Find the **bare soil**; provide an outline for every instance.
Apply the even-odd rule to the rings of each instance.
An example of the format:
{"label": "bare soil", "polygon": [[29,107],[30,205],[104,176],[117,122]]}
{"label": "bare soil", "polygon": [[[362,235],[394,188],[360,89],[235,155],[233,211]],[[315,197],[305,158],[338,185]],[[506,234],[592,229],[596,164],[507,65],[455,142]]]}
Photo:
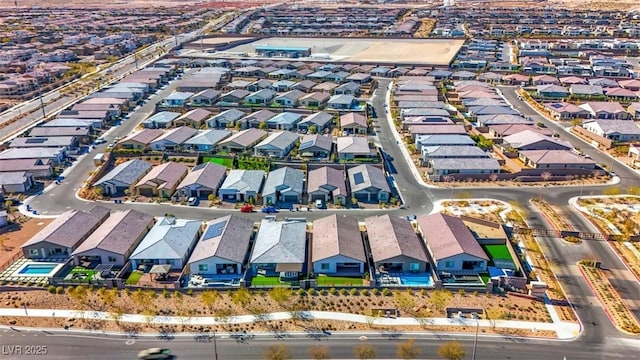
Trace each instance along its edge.
{"label": "bare soil", "polygon": [[28,218],[20,216],[16,213],[10,215],[10,220],[15,221],[21,220],[19,221],[27,220],[19,224],[12,224],[4,228],[0,229],[0,238],[4,239],[2,246],[0,246],[0,269],[11,259],[21,252],[20,247],[24,243],[53,220],[49,218],[44,219],[38,218]]}

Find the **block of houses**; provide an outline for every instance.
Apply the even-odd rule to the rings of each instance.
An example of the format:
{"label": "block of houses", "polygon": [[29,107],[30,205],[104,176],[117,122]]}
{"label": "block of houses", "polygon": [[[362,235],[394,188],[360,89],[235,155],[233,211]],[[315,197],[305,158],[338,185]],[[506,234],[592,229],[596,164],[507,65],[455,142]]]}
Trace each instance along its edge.
{"label": "block of houses", "polygon": [[102,188],[103,195],[112,196],[123,195],[126,190],[131,190],[136,183],[153,168],[152,164],[146,161],[139,159],[132,159],[118,165],[93,184],[94,186]]}
{"label": "block of houses", "polygon": [[297,129],[300,130],[309,131],[312,125],[316,132],[321,132],[326,129],[331,127],[333,120],[333,115],[322,111],[311,114],[302,119],[297,125]]}
{"label": "block of houses", "polygon": [[[239,120],[243,128],[266,128],[266,121],[274,117],[277,114],[267,109],[262,109],[251,113]],[[260,125],[264,123],[265,125]]]}
{"label": "block of houses", "polygon": [[254,147],[254,152],[256,156],[263,156],[277,158],[284,158],[296,145],[299,139],[299,134],[288,131],[282,131],[278,132],[271,132],[266,138],[256,145]]}
{"label": "block of houses", "polygon": [[582,127],[591,132],[599,136],[618,142],[625,142],[636,141],[640,139],[640,128],[636,122],[628,120],[608,120],[597,119],[593,120],[587,120],[582,123]]}
{"label": "block of houses", "polygon": [[429,261],[424,246],[412,226],[411,223],[401,218],[388,215],[367,217],[365,221],[367,232],[367,236],[373,262],[376,273],[421,273],[428,272],[430,268]]}
{"label": "block of houses", "polygon": [[76,210],[71,210],[64,213],[47,225],[30,239],[21,246],[24,257],[31,259],[65,259],[69,257],[82,242],[86,239],[110,216],[110,209],[100,206],[95,206],[90,211]]}
{"label": "block of houses", "polygon": [[300,122],[302,118],[301,114],[290,112],[283,112],[277,114],[273,117],[267,120],[266,123],[268,129],[285,130],[295,130],[298,122]]}
{"label": "block of houses", "polygon": [[257,144],[262,140],[267,137],[268,133],[263,130],[252,128],[248,128],[250,129],[243,130],[232,135],[227,138],[219,143],[218,146],[221,150],[226,151],[235,151],[239,152],[246,151],[251,148]]}
{"label": "block of houses", "polygon": [[313,202],[320,199],[326,203],[331,203],[345,205],[347,204],[348,194],[344,174],[342,170],[326,166],[308,171],[307,186],[307,193],[309,197],[309,201]]}
{"label": "block of houses", "polygon": [[224,111],[212,117],[205,122],[209,128],[225,128],[234,127],[237,121],[244,117],[246,115],[243,111],[233,108]]}
{"label": "block of houses", "polygon": [[619,102],[603,102],[597,101],[599,102],[587,102],[578,106],[589,113],[591,118],[600,119],[627,119],[629,115]]}
{"label": "block of houses", "polygon": [[377,156],[375,152],[369,147],[369,143],[368,138],[364,137],[346,136],[338,137],[337,140],[336,151],[340,160],[353,160],[357,158],[368,158]]}
{"label": "block of houses", "polygon": [[34,184],[33,176],[25,171],[19,171],[15,172],[0,172],[0,191],[4,194],[16,194],[23,193],[31,189]]}
{"label": "block of houses", "polygon": [[173,217],[161,217],[132,252],[129,258],[131,260],[133,269],[141,265],[170,265],[172,270],[181,270],[186,263],[201,233],[202,223],[200,220],[193,220],[177,219]]}
{"label": "block of houses", "polygon": [[218,100],[221,94],[221,92],[217,90],[213,89],[205,89],[193,95],[190,99],[191,105],[196,106],[213,106]]}
{"label": "block of houses", "polygon": [[581,156],[569,150],[525,150],[523,151],[519,151],[518,158],[528,167],[539,169],[592,169],[596,169],[598,166],[592,159]]}
{"label": "block of houses", "polygon": [[262,170],[230,170],[223,183],[218,190],[220,198],[224,201],[233,201],[248,202],[251,198],[256,202],[261,191],[265,176],[265,172]]}
{"label": "block of houses", "polygon": [[486,271],[489,258],[480,245],[472,233],[460,218],[439,213],[424,215],[417,218],[418,228],[424,239],[428,250],[434,263],[436,271],[441,275],[444,273],[455,274],[477,274]]}
{"label": "block of houses", "polygon": [[86,263],[112,265],[117,267],[121,267],[127,262],[129,257],[155,223],[155,220],[153,216],[130,209],[125,211],[119,211],[115,212],[103,223],[84,241],[80,244],[72,254],[74,260],[74,264],[79,265]]}
{"label": "block of houses", "polygon": [[185,177],[177,187],[177,194],[183,198],[196,197],[202,199],[206,199],[211,195],[216,196],[219,188],[221,186],[226,175],[227,168],[225,166],[213,163],[207,162],[195,166]]}
{"label": "block of houses", "polygon": [[280,106],[285,107],[296,107],[300,105],[300,99],[307,94],[302,91],[293,89],[283,94],[279,95],[274,98],[274,103]]}
{"label": "block of houses", "polygon": [[156,139],[163,135],[164,135],[164,131],[159,129],[144,129],[140,131],[129,135],[117,143],[117,146],[126,149],[142,150],[150,148],[151,143]]}
{"label": "block of houses", "polygon": [[182,92],[178,91],[174,92],[166,97],[161,101],[160,105],[166,107],[184,107],[187,103],[190,98],[195,94],[191,92]]}
{"label": "block of houses", "polygon": [[248,104],[257,105],[266,105],[270,103],[274,98],[276,94],[273,90],[267,89],[262,89],[252,93],[248,95],[244,98],[244,102]]}
{"label": "block of houses", "polygon": [[161,165],[156,166],[147,173],[139,182],[134,185],[137,194],[142,196],[153,197],[170,198],[175,192],[176,188],[188,172],[188,166],[174,162],[168,162]]}
{"label": "block of houses", "polygon": [[353,112],[349,112],[340,116],[340,126],[343,132],[347,134],[357,134],[366,135],[368,131],[368,122],[366,116],[362,114]]}
{"label": "block of houses", "polygon": [[526,130],[503,138],[503,142],[501,148],[505,151],[512,149],[520,151],[525,150],[569,150],[573,147],[569,143],[550,137],[538,133],[530,130]]}
{"label": "block of houses", "polygon": [[350,216],[339,216],[335,214],[318,219],[313,222],[313,228],[311,244],[311,258],[314,274],[340,275],[344,276],[349,275],[361,276],[364,272],[364,266],[367,262],[362,237],[357,219]]}
{"label": "block of houses", "polygon": [[195,245],[187,263],[190,274],[199,274],[205,276],[227,276],[229,275],[239,277],[243,275],[243,267],[244,261],[250,249],[250,242],[253,231],[253,221],[236,215],[229,215],[206,222],[204,230],[201,236]]}
{"label": "block of houses", "polygon": [[167,131],[162,135],[153,140],[150,145],[150,149],[157,151],[172,152],[181,150],[184,143],[189,139],[197,134],[198,134],[198,130],[190,127],[185,126],[181,126]]}
{"label": "block of houses", "polygon": [[207,119],[211,117],[212,113],[209,111],[201,108],[197,108],[189,111],[179,117],[173,122],[176,127],[183,126],[187,126],[195,128],[201,128]]}
{"label": "block of houses", "polygon": [[569,120],[579,118],[588,118],[590,115],[590,113],[579,106],[571,103],[563,102],[545,103],[545,109],[549,111],[552,116],[557,120]]}
{"label": "block of houses", "polygon": [[304,157],[321,158],[329,158],[331,154],[333,147],[333,141],[331,135],[307,134],[302,137],[300,141],[299,154]]}
{"label": "block of houses", "polygon": [[13,160],[0,160],[0,173],[24,172],[36,178],[49,177],[53,174],[53,161],[42,159],[15,159]]}
{"label": "block of houses", "polygon": [[306,222],[302,221],[278,221],[267,219],[261,221],[250,258],[250,264],[253,274],[261,274],[269,276],[285,275],[288,279],[306,271],[307,238]]}
{"label": "block of houses", "polygon": [[227,130],[209,129],[207,130],[202,130],[192,137],[187,140],[183,143],[183,147],[185,150],[201,152],[210,152],[214,151],[218,143],[232,135],[232,131]]}
{"label": "block of houses", "polygon": [[263,203],[267,204],[286,203],[300,203],[302,195],[304,192],[304,173],[300,170],[288,167],[283,167],[269,172],[262,191],[262,195]]}
{"label": "block of houses", "polygon": [[390,200],[391,192],[389,185],[383,170],[377,167],[367,164],[363,164],[348,169],[347,171],[351,194],[356,200],[363,202],[387,202]]}
{"label": "block of houses", "polygon": [[327,101],[327,107],[331,109],[340,110],[348,110],[352,109],[357,105],[357,101],[353,95],[334,95]]}
{"label": "block of houses", "polygon": [[163,128],[168,128],[173,126],[173,121],[177,119],[181,114],[176,112],[161,111],[146,119],[142,121],[141,125],[142,124],[144,128],[156,129]]}
{"label": "block of houses", "polygon": [[315,109],[320,109],[325,108],[331,96],[327,93],[323,92],[311,92],[299,98],[299,105],[305,107]]}

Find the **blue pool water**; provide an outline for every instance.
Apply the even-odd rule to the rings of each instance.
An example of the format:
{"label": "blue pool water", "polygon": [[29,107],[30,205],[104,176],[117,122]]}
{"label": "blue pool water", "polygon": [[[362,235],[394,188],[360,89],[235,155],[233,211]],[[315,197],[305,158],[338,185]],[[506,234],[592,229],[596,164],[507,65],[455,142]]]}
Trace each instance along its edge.
{"label": "blue pool water", "polygon": [[22,268],[19,272],[19,274],[32,275],[47,275],[53,271],[56,267],[58,265],[52,264],[27,264],[26,266]]}
{"label": "blue pool water", "polygon": [[433,282],[431,277],[429,276],[399,276],[402,285],[413,286],[433,286]]}

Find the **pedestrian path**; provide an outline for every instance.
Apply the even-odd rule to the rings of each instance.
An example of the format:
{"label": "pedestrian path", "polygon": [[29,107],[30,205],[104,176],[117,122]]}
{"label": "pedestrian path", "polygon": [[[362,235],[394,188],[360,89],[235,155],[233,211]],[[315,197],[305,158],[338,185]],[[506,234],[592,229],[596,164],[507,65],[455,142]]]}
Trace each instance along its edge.
{"label": "pedestrian path", "polygon": [[[383,326],[461,326],[472,327],[518,329],[537,331],[555,331],[558,339],[567,340],[577,337],[580,332],[580,324],[569,322],[557,321],[550,323],[545,323],[526,321],[502,320],[480,320],[464,318],[424,318],[402,317],[392,318],[376,317],[347,313],[319,311],[303,311],[295,313],[297,317],[307,320],[319,319],[324,320],[334,320]],[[212,317],[151,316],[136,314],[125,314],[117,315],[107,312],[57,309],[0,308],[0,316],[19,317],[69,318],[94,320],[113,321],[136,323],[178,325],[199,325],[204,326],[213,325],[253,323],[263,321],[277,321],[292,319],[292,312],[279,312],[257,315],[241,315],[224,318]]]}

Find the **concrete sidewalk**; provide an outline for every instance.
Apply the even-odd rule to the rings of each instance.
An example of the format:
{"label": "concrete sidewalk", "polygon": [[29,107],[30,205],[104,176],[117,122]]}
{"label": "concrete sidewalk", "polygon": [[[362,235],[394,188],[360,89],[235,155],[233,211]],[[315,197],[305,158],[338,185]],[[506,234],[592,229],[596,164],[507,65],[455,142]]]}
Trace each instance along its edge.
{"label": "concrete sidewalk", "polygon": [[[463,318],[422,318],[402,317],[394,318],[370,317],[355,314],[335,312],[311,311],[302,311],[297,314],[301,319],[310,320],[316,319],[329,320],[335,320],[384,326],[419,326],[423,325],[444,326],[464,326],[473,327],[478,325],[484,328],[489,328],[493,327],[500,328],[551,331],[555,331],[558,339],[569,340],[578,336],[580,332],[580,326],[576,323],[565,322],[543,323],[526,321],[496,320],[494,324],[489,320],[479,320]],[[280,312],[258,315],[242,315],[225,318],[207,317],[153,316],[147,316],[136,314],[123,314],[118,316],[113,313],[94,311],[83,311],[63,309],[48,309],[0,308],[0,316],[17,317],[34,317],[57,318],[65,319],[71,318],[92,320],[115,321],[117,316],[119,322],[159,324],[178,325],[198,325],[241,324],[275,320],[287,320],[292,318],[292,312]]]}

